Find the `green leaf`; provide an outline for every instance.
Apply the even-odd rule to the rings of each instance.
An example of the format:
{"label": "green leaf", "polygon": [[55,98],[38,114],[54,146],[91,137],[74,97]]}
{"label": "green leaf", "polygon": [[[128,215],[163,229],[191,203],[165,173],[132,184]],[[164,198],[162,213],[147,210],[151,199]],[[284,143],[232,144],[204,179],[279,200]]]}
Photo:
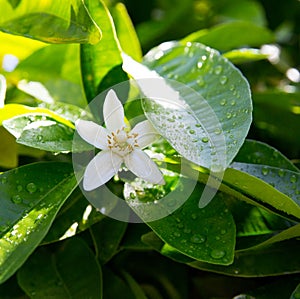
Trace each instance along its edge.
{"label": "green leaf", "polygon": [[26,114],[24,115],[17,116],[3,122],[3,126],[13,135],[17,138],[16,141],[21,144],[43,150],[57,152],[83,151],[93,149],[90,145],[85,142],[78,140],[75,146],[73,146],[73,139],[75,130],[64,123],[69,121],[59,122],[54,118],[46,116],[43,114]]}
{"label": "green leaf", "polygon": [[257,61],[262,60],[264,60],[268,58],[268,56],[267,54],[263,54],[260,50],[256,49],[242,48],[243,49],[232,50],[227,52],[223,54],[223,56],[235,64],[240,64],[244,63]]}
{"label": "green leaf", "polygon": [[262,180],[255,177],[244,172],[231,168],[230,168],[225,171],[224,175],[223,182],[220,189],[225,192],[241,200],[245,200],[249,203],[265,208],[282,216],[291,219],[291,220],[300,219],[300,206],[296,203],[290,198],[286,195],[280,192],[273,187]]}
{"label": "green leaf", "polygon": [[102,298],[102,276],[101,269],[88,245],[80,239],[76,238],[72,238],[64,243],[54,252],[44,247],[40,248],[35,252],[18,272],[18,283],[30,298],[55,298],[59,299],[74,298]]}
{"label": "green leaf", "polygon": [[300,294],[300,284],[298,284],[298,285],[291,296],[290,299],[295,299],[299,298]]}
{"label": "green leaf", "polygon": [[[299,273],[300,258],[299,253],[300,245],[299,241],[292,240],[273,245],[263,249],[238,252],[236,254],[233,264],[226,267],[222,266],[199,262],[191,262],[189,265],[201,270],[214,272],[234,276],[247,277],[270,276],[297,273]],[[287,255],[287,247],[289,249]]]}
{"label": "green leaf", "polygon": [[123,51],[139,62],[142,58],[142,52],[140,44],[134,27],[132,23],[129,15],[124,4],[119,2],[115,6],[110,8],[115,25],[117,34],[119,40]]}
{"label": "green leaf", "polygon": [[299,169],[287,158],[279,151],[273,147],[269,145],[259,141],[251,140],[245,140],[245,142],[238,153],[234,160],[236,162],[255,164],[259,164],[271,166],[285,169],[293,171],[299,172]]}
{"label": "green leaf", "polygon": [[101,38],[101,31],[91,18],[83,2],[76,0],[77,1],[68,0],[61,3],[55,2],[49,2],[45,1],[34,4],[24,0],[19,3],[18,7],[14,9],[9,5],[7,1],[3,0],[1,2],[2,13],[0,19],[0,30],[7,33],[18,35],[51,43],[87,43],[96,44]]}
{"label": "green leaf", "polygon": [[3,173],[0,177],[0,195],[1,199],[0,220],[0,282],[7,280],[25,261],[42,240],[49,229],[57,213],[64,202],[76,186],[77,182],[70,164],[56,163],[38,163],[25,166]]}
{"label": "green leaf", "polygon": [[14,137],[2,127],[0,127],[0,141],[1,139],[0,148],[0,165],[1,167],[10,168],[16,167],[18,163],[17,145]]}
{"label": "green leaf", "polygon": [[130,287],[136,298],[137,299],[147,299],[147,298],[144,292],[141,287],[133,278],[130,274],[124,271],[123,270],[122,274],[124,278]]}
{"label": "green leaf", "polygon": [[[184,46],[174,43],[166,43],[152,50],[144,57],[144,64],[151,69],[156,71],[159,75],[166,79],[162,82],[158,77],[147,69],[139,67],[137,63],[130,60],[122,66],[136,79],[150,78],[146,81],[157,87],[151,89],[151,94],[147,89],[146,97],[152,96],[152,98],[145,100],[144,109],[147,117],[162,136],[166,138],[173,147],[185,158],[197,164],[212,169],[213,165],[220,169],[228,166],[242,145],[250,127],[251,119],[252,105],[249,86],[246,80],[236,68],[216,51],[198,43],[191,43]],[[173,126],[176,121],[177,125]]]}
{"label": "green leaf", "polygon": [[296,172],[280,168],[268,166],[269,165],[262,165],[243,163],[232,163],[231,167],[247,173],[260,179],[266,182],[272,186],[279,191],[285,194],[295,201],[300,206],[300,172]]}
{"label": "green leaf", "polygon": [[251,47],[274,42],[275,38],[272,32],[268,29],[254,24],[249,22],[241,21],[234,21],[232,22],[224,23],[216,26],[210,29],[205,29],[195,32],[184,38],[181,42],[183,45],[189,42],[198,42],[217,49],[221,51],[226,51],[240,47],[247,46]]}
{"label": "green leaf", "polygon": [[[210,263],[228,265],[233,261],[234,248],[235,244],[235,227],[233,219],[222,198],[217,195],[205,208],[200,209],[198,206],[199,195],[203,192],[204,185],[198,184],[190,197],[180,208],[165,218],[147,223],[152,230],[164,241],[169,245],[189,257]],[[143,220],[145,213],[153,213],[146,204],[141,204],[139,199],[126,198],[127,202],[137,215]],[[159,200],[156,204],[159,209],[166,209],[166,206],[160,205]]]}
{"label": "green leaf", "polygon": [[[93,18],[101,28],[103,33],[103,37],[100,43],[94,46],[82,44],[80,48],[81,62],[81,68],[83,79],[83,81],[86,97],[89,102],[99,94],[102,90],[99,89],[99,85],[108,72],[122,63],[122,59],[120,53],[120,46],[116,34],[114,25],[110,13],[105,5],[102,1],[95,1],[87,0],[86,4]],[[113,85],[120,82],[117,76]],[[121,69],[119,72],[123,72]]]}
{"label": "green leaf", "polygon": [[127,226],[126,222],[119,221],[106,217],[101,221],[97,224],[93,225],[90,231],[93,237],[94,245],[97,248],[99,261],[103,264],[107,263],[119,250],[119,245],[124,234]]}

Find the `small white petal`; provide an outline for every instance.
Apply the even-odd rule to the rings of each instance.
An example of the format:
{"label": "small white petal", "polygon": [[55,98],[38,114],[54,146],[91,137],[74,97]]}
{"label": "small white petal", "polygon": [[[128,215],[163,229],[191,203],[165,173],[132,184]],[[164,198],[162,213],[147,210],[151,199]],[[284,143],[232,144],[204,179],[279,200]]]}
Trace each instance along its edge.
{"label": "small white petal", "polygon": [[138,136],[136,139],[138,144],[140,148],[143,148],[149,145],[155,141],[159,136],[159,135],[150,122],[151,121],[146,120],[139,123],[131,130],[130,134],[138,134]]}
{"label": "small white petal", "polygon": [[120,156],[110,151],[102,151],[96,155],[90,162],[87,167],[84,174],[83,182],[83,186],[84,190],[89,191],[95,189],[104,184],[112,178],[119,170],[123,160]]}
{"label": "small white petal", "polygon": [[116,94],[113,90],[109,90],[109,91],[106,96],[103,107],[103,113],[104,119],[106,126],[109,131],[113,132],[125,126],[124,117],[124,110],[122,104],[119,100]]}
{"label": "small white petal", "polygon": [[145,180],[150,183],[159,184],[163,185],[165,182],[161,173],[157,165],[150,159],[148,155],[143,152],[143,151],[138,149],[134,149],[130,154],[124,157],[124,160],[125,164],[129,170],[137,176]]}
{"label": "small white petal", "polygon": [[78,119],[75,123],[76,129],[81,138],[83,139],[97,148],[104,150],[107,149],[107,137],[108,133],[106,129],[99,125],[91,121],[89,121]]}

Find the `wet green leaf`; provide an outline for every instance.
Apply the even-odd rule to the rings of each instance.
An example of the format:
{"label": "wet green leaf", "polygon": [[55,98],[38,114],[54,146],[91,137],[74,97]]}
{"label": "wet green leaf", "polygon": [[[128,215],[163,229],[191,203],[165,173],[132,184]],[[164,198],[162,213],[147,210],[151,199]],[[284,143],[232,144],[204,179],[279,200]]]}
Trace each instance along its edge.
{"label": "wet green leaf", "polygon": [[4,102],[6,94],[6,80],[4,76],[0,74],[0,108],[3,108],[4,106]]}
{"label": "wet green leaf", "polygon": [[[181,207],[167,217],[147,223],[152,230],[164,241],[169,245],[185,255],[194,259],[210,263],[228,265],[232,263],[235,243],[235,225],[231,214],[224,202],[218,195],[204,208],[200,209],[198,206],[199,195],[203,192],[203,185],[198,184],[190,197]],[[127,202],[139,217],[145,221],[143,217],[147,211],[150,212],[146,204],[142,205],[137,203],[138,199],[125,198]],[[158,208],[164,209],[167,207],[163,205],[160,208],[159,199],[156,204]]]}
{"label": "wet green leaf", "polygon": [[101,31],[91,18],[83,2],[79,1],[74,1],[68,0],[61,3],[44,1],[34,4],[23,0],[15,7],[11,7],[7,1],[2,0],[1,5],[2,13],[0,19],[0,30],[7,33],[18,35],[51,43],[88,43],[95,44],[101,39]]}
{"label": "wet green leaf", "polygon": [[0,127],[0,141],[1,139],[0,148],[0,165],[1,167],[10,168],[17,167],[18,161],[17,149],[17,145],[14,137],[2,127]]}
{"label": "wet green leaf", "polygon": [[35,252],[18,272],[18,283],[30,298],[55,298],[59,299],[74,298],[102,298],[102,276],[101,269],[95,258],[94,254],[85,242],[80,239],[73,238],[63,243],[55,252],[43,247]]}
{"label": "wet green leaf", "polygon": [[[177,43],[166,43],[152,50],[144,57],[144,64],[149,68],[156,71],[161,77],[165,78],[164,89],[157,87],[156,100],[151,99],[145,100],[144,110],[147,117],[153,124],[160,134],[165,137],[178,152],[187,159],[197,164],[213,170],[212,167],[225,168],[232,160],[243,143],[249,129],[251,121],[252,105],[249,86],[246,80],[236,68],[216,51],[197,43],[191,43],[184,46]],[[135,79],[146,77],[151,79],[152,84],[158,84],[153,73],[146,69],[135,71],[136,64],[130,62],[125,68]],[[162,97],[168,97],[158,101]]]}
{"label": "wet green leaf", "polygon": [[256,61],[263,60],[268,58],[268,55],[262,53],[260,50],[256,49],[242,48],[243,49],[232,50],[225,53],[222,55],[225,57],[233,63],[235,64],[239,64],[243,63]]}
{"label": "wet green leaf", "polygon": [[[62,152],[79,151],[90,150],[92,147],[85,142],[81,141],[76,142],[76,146],[73,146],[73,139],[75,131],[72,127],[75,126],[68,121],[61,118],[64,122],[60,122],[53,118],[40,113],[38,114],[26,114],[14,117],[4,121],[3,126],[13,135],[17,138],[16,141],[21,144],[43,150],[55,152]],[[67,127],[66,122],[72,125]]]}
{"label": "wet green leaf", "polygon": [[9,278],[25,261],[42,240],[49,229],[57,213],[64,202],[76,186],[77,182],[73,173],[72,165],[66,163],[52,162],[47,163],[39,163],[28,165],[3,173],[0,177],[0,188],[1,198],[0,221],[0,281],[3,282]]}

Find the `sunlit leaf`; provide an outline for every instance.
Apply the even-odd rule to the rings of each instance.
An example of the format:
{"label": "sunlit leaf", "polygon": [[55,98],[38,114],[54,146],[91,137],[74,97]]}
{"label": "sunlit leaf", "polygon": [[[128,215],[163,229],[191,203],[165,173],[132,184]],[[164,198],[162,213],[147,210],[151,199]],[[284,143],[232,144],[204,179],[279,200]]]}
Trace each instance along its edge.
{"label": "sunlit leaf", "polygon": [[101,39],[101,31],[91,18],[83,2],[67,0],[60,3],[58,2],[41,1],[37,3],[33,3],[22,0],[17,7],[12,8],[7,1],[2,0],[1,3],[0,30],[4,32],[31,38],[50,43],[88,43],[95,44]]}
{"label": "sunlit leaf", "polygon": [[204,29],[194,33],[184,38],[181,42],[184,44],[188,42],[198,42],[217,49],[222,51],[226,51],[247,45],[248,46],[259,46],[265,44],[274,42],[275,38],[272,32],[268,29],[257,25],[253,23],[242,21],[234,21],[214,26],[210,29]]}

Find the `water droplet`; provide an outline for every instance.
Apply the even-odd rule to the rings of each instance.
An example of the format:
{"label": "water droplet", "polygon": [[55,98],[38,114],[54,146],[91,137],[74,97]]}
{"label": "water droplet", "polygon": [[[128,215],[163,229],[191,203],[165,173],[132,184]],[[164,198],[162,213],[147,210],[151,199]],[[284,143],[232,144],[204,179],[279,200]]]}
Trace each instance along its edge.
{"label": "water droplet", "polygon": [[220,102],[221,107],[222,106],[225,106],[227,102],[226,99],[222,99]]}
{"label": "water droplet", "polygon": [[218,65],[215,69],[215,74],[218,75],[223,71],[223,67],[220,65]]}
{"label": "water droplet", "polygon": [[263,167],[261,171],[264,176],[268,175],[269,171],[270,170],[266,167]]}
{"label": "water droplet", "polygon": [[203,137],[202,140],[203,143],[207,143],[209,140],[209,138],[207,137]]}
{"label": "water droplet", "polygon": [[281,168],[278,172],[278,174],[280,177],[284,177],[285,173],[286,172],[282,169]]}
{"label": "water droplet", "polygon": [[192,243],[199,244],[204,243],[206,241],[206,237],[202,235],[196,234],[192,236],[190,240]]}
{"label": "water droplet", "polygon": [[220,249],[215,249],[211,251],[211,257],[215,259],[220,259],[224,257],[225,255],[225,251]]}
{"label": "water droplet", "polygon": [[37,138],[38,141],[42,141],[43,137],[42,135],[38,135]]}
{"label": "water droplet", "polygon": [[189,130],[190,135],[191,134],[195,134],[195,130]]}
{"label": "water droplet", "polygon": [[201,87],[205,86],[205,82],[203,78],[201,77],[196,81],[199,86]]}
{"label": "water droplet", "polygon": [[216,128],[214,131],[215,134],[217,135],[221,134],[222,130],[220,128]]}
{"label": "water droplet", "polygon": [[27,191],[31,194],[37,191],[37,186],[33,183],[28,183],[26,187]]}
{"label": "water droplet", "polygon": [[3,184],[7,183],[7,179],[8,178],[4,177],[2,178],[1,179],[1,183]]}
{"label": "water droplet", "polygon": [[201,126],[201,124],[197,124],[199,123],[195,124],[195,127],[200,128]]}
{"label": "water droplet", "polygon": [[13,203],[18,204],[22,203],[22,199],[20,195],[13,195],[11,199]]}
{"label": "water droplet", "polygon": [[229,89],[232,91],[235,90],[235,86],[233,85],[231,85]]}
{"label": "water droplet", "polygon": [[197,66],[199,69],[202,68],[203,64],[203,61],[202,63],[201,61],[197,63]]}
{"label": "water droplet", "polygon": [[20,185],[17,186],[17,191],[19,192],[23,190],[23,187]]}
{"label": "water droplet", "polygon": [[291,184],[292,183],[296,183],[297,181],[297,176],[296,175],[292,175],[290,179]]}
{"label": "water droplet", "polygon": [[181,234],[179,232],[175,232],[173,233],[174,237],[181,237]]}
{"label": "water droplet", "polygon": [[233,107],[236,103],[236,101],[234,100],[233,101],[232,99],[231,104]]}
{"label": "water droplet", "polygon": [[227,112],[226,115],[227,120],[228,119],[232,118],[232,113],[231,112]]}
{"label": "water droplet", "polygon": [[220,233],[223,235],[226,234],[226,230],[224,229],[222,229]]}
{"label": "water droplet", "polygon": [[222,85],[226,84],[226,83],[228,79],[226,76],[221,76],[220,81],[220,82]]}

